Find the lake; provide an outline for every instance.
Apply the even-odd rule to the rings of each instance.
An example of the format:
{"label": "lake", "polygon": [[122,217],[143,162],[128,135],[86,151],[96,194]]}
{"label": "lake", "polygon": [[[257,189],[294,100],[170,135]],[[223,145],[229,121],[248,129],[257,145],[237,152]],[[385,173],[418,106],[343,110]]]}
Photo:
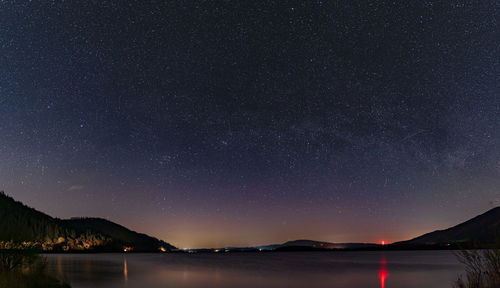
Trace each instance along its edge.
{"label": "lake", "polygon": [[451,287],[451,284],[463,270],[463,266],[458,262],[452,251],[398,251],[346,252],[267,252],[255,253],[167,254],[47,254],[49,272],[70,283],[73,288],[126,287],[134,288],[179,287],[191,288],[200,287],[335,287],[349,288],[353,287],[376,288],[416,288]]}

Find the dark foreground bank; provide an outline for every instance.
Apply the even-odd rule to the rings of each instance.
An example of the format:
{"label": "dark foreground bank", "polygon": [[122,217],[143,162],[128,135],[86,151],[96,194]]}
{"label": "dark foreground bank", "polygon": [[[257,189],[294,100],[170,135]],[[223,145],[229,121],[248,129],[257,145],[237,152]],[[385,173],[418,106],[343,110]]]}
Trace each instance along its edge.
{"label": "dark foreground bank", "polygon": [[0,288],[10,288],[14,287],[19,288],[69,288],[70,285],[50,275],[47,269],[47,261],[45,257],[40,256],[34,251],[28,251],[0,250]]}

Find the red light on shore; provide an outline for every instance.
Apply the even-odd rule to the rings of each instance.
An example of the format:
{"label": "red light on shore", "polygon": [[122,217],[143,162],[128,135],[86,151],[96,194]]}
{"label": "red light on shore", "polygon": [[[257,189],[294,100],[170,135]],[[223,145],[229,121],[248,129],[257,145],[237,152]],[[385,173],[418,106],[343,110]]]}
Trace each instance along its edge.
{"label": "red light on shore", "polygon": [[381,245],[385,245],[385,241],[381,241]]}

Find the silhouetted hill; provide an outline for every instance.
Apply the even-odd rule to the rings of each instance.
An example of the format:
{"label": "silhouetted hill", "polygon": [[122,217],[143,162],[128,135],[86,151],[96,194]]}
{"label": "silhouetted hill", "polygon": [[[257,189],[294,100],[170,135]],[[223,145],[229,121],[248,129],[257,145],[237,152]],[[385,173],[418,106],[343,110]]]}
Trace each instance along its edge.
{"label": "silhouetted hill", "polygon": [[372,243],[337,243],[325,242],[310,240],[302,240],[295,240],[286,242],[281,244],[277,244],[258,246],[251,248],[256,248],[260,250],[275,251],[294,251],[317,250],[321,250],[344,249],[365,249],[376,248],[380,246],[380,245]]}
{"label": "silhouetted hill", "polygon": [[176,249],[175,247],[165,242],[149,236],[145,234],[135,232],[130,230],[123,226],[107,220],[99,218],[72,218],[71,220],[62,220],[67,223],[72,227],[78,227],[82,229],[94,231],[111,238],[112,239],[120,239],[121,244],[132,247],[136,250],[144,251],[145,250],[151,250],[151,247],[158,247],[156,250],[162,247],[168,250]]}
{"label": "silhouetted hill", "polygon": [[494,244],[496,240],[500,240],[500,207],[497,207],[486,212],[467,221],[452,227],[445,230],[439,230],[431,232],[407,241],[397,242],[391,245],[398,246],[411,245],[415,246],[422,245],[447,246],[453,245],[460,243],[463,245],[469,245],[474,244],[485,245]]}
{"label": "silhouetted hill", "polygon": [[169,250],[176,249],[172,245],[149,236],[132,231],[122,226],[103,219],[93,218],[82,218],[66,220],[57,219],[29,207],[0,192],[0,249],[39,248],[48,251],[121,251],[125,249],[133,251],[157,251],[161,249]]}

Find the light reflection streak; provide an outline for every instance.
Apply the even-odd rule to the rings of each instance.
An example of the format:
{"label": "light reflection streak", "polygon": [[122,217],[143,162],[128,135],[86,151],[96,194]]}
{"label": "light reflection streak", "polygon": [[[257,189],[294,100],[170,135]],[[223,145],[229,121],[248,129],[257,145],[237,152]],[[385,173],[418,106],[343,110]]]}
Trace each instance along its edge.
{"label": "light reflection streak", "polygon": [[128,279],[128,271],[127,262],[126,258],[124,258],[124,262],[123,271],[125,283],[127,283]]}
{"label": "light reflection streak", "polygon": [[385,282],[388,275],[386,264],[387,263],[385,257],[383,256],[380,262],[380,267],[379,274],[380,284],[381,288],[385,288]]}

